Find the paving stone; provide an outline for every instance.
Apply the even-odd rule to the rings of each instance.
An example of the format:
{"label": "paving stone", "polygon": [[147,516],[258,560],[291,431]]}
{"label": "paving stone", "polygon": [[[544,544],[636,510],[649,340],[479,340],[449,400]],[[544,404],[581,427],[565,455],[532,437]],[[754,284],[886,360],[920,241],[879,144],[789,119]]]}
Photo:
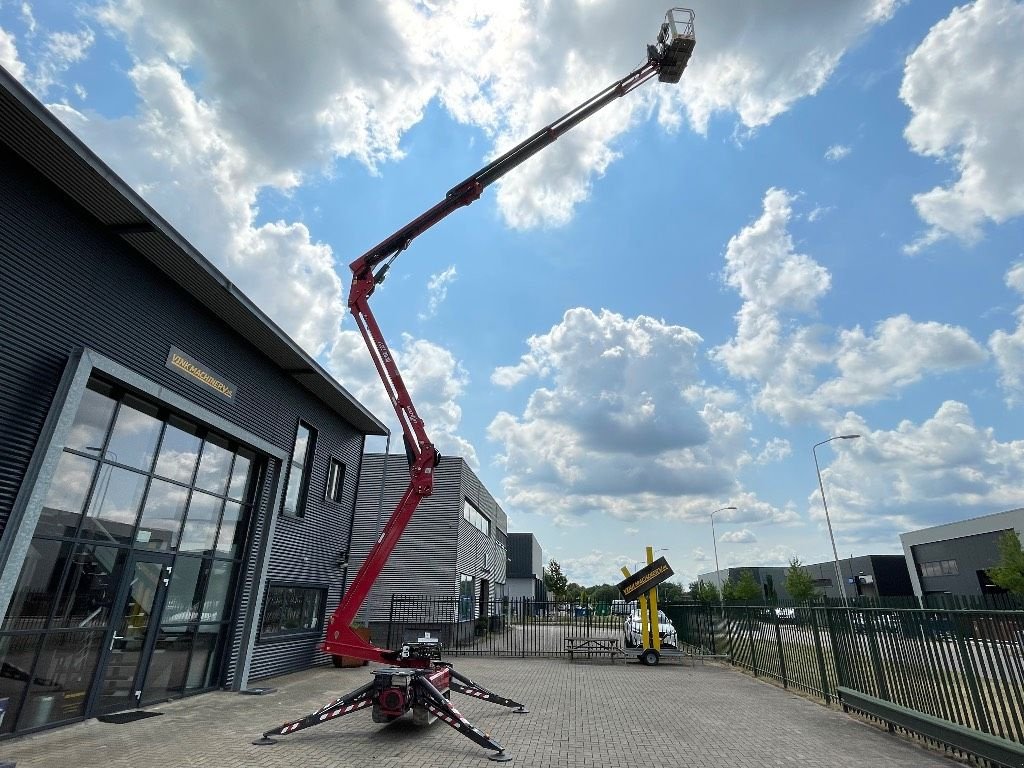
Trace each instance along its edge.
{"label": "paving stone", "polygon": [[[954,762],[850,717],[719,665],[664,664],[654,667],[603,661],[570,663],[561,659],[457,658],[456,668],[484,686],[527,704],[527,715],[453,693],[453,702],[465,716],[505,746],[515,765],[542,768],[636,768],[640,766],[695,768],[785,766],[804,768],[954,768]],[[220,691],[148,708],[165,714],[123,725],[89,722],[0,742],[0,761],[13,761],[21,768],[44,766],[58,768],[192,768],[253,768],[287,766],[298,768],[346,768],[350,766],[446,768],[484,767],[489,753],[439,721],[423,729],[406,717],[388,725],[373,724],[368,709],[280,739],[278,745],[261,747],[249,743],[266,729],[308,713],[370,680],[370,667],[347,669],[319,668],[258,683],[277,687],[277,692],[259,697]]]}

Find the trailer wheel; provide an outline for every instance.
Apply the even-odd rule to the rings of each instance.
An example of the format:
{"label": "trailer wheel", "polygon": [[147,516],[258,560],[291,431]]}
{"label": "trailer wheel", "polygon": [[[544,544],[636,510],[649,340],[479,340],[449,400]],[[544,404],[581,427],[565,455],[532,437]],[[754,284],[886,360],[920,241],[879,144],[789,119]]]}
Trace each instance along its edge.
{"label": "trailer wheel", "polygon": [[658,664],[660,659],[660,654],[655,649],[647,649],[639,657],[641,664],[648,666],[654,666]]}

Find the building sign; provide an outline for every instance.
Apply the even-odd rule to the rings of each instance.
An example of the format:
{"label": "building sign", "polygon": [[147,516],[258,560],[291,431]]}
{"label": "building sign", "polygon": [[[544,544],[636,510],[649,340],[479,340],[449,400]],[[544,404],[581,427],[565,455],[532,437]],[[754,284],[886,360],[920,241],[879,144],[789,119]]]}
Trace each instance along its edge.
{"label": "building sign", "polygon": [[225,399],[232,402],[235,398],[236,387],[224,378],[182,351],[172,346],[167,357],[166,364],[168,368],[197,383],[211,390]]}
{"label": "building sign", "polygon": [[661,583],[665,582],[675,574],[663,556],[662,556],[636,573],[617,584],[618,589],[622,592],[624,600],[631,600],[651,590]]}

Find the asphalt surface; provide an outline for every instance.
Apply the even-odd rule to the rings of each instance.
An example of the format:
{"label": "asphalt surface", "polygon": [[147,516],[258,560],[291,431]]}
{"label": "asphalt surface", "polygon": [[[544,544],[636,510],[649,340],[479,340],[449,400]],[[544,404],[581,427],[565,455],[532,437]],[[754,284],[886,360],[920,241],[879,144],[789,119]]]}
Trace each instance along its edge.
{"label": "asphalt surface", "polygon": [[[664,664],[654,667],[604,660],[458,658],[457,670],[496,692],[525,702],[530,710],[525,716],[483,701],[453,694],[453,703],[469,719],[503,745],[515,765],[544,768],[674,766],[685,768],[787,766],[803,768],[892,768],[896,766],[951,768],[954,762],[844,714],[717,664]],[[445,768],[489,765],[488,752],[439,721],[428,727],[415,726],[407,716],[388,725],[373,724],[367,709],[282,738],[277,745],[260,747],[250,743],[265,730],[308,713],[371,680],[371,666],[352,669],[320,668],[258,683],[277,687],[276,693],[260,696],[216,692],[147,708],[163,715],[119,725],[88,721],[59,729],[0,742],[0,761],[16,762],[18,767],[91,768],[130,766],[249,768],[290,765],[296,768],[335,768],[343,766],[415,766]]]}

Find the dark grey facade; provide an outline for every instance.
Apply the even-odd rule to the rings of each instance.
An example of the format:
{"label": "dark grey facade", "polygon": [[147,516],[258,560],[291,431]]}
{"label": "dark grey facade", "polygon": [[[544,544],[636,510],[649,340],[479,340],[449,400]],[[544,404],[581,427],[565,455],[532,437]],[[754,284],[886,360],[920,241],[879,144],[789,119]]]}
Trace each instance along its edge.
{"label": "dark grey facade", "polygon": [[[904,558],[899,555],[867,555],[852,558],[840,559],[838,564],[847,597],[913,596],[912,586]],[[788,567],[772,566],[750,566],[746,567],[733,567],[699,575],[698,579],[717,585],[741,578],[744,571],[750,571],[762,589],[765,599],[787,601],[792,599],[785,587]],[[835,561],[828,561],[802,566],[814,580],[819,592],[827,598],[840,599],[842,595],[838,582]]]}
{"label": "dark grey facade", "polygon": [[[359,617],[369,625],[375,642],[385,642],[392,595],[428,598],[464,598],[470,604],[466,620],[479,618],[482,612],[493,611],[495,602],[505,596],[507,564],[507,516],[463,458],[444,456],[434,471],[433,494],[421,502],[366,601]],[[354,577],[409,484],[408,462],[403,455],[365,454],[360,478],[349,571]],[[465,517],[467,502],[490,524],[486,534]]]}
{"label": "dark grey facade", "polygon": [[909,532],[901,535],[907,566],[917,595],[947,594],[977,596],[1004,592],[987,578],[986,571],[999,563],[998,540],[1007,533],[1015,532],[1018,537],[1024,535],[1024,507],[1013,510]]}
{"label": "dark grey facade", "polygon": [[[0,619],[0,661],[9,673],[0,677],[0,698],[9,699],[0,733],[21,732],[216,687],[243,688],[253,679],[330,662],[318,649],[325,615],[335,608],[345,584],[339,557],[348,551],[364,437],[387,430],[19,85],[0,68]],[[304,516],[281,514],[300,421],[316,433],[306,464]],[[346,468],[333,500],[326,497],[331,460]]]}
{"label": "dark grey facade", "polygon": [[547,594],[543,579],[544,571],[543,553],[539,543],[532,533],[509,533],[508,538],[508,572],[506,585],[507,593],[510,598],[525,598],[537,600],[547,600]]}

